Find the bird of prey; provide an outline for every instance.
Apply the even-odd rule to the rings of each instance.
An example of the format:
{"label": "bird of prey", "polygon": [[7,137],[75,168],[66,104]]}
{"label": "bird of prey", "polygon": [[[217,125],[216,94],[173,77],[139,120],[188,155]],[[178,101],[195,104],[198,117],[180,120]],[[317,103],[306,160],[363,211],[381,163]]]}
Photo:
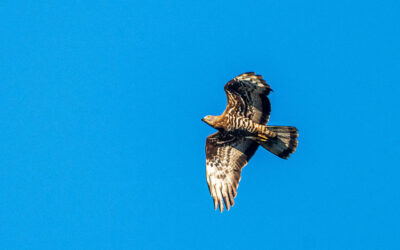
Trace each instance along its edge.
{"label": "bird of prey", "polygon": [[219,131],[207,137],[206,142],[206,177],[210,193],[213,198],[215,210],[219,207],[221,212],[224,208],[223,202],[228,210],[234,205],[234,198],[236,197],[238,185],[241,178],[241,170],[249,161],[260,145],[267,150],[281,158],[286,159],[294,152],[297,146],[297,140],[298,134],[296,128],[291,126],[267,126],[271,110],[271,106],[267,96],[272,90],[261,75],[256,75],[252,72],[239,75],[227,83],[224,88],[227,96],[227,105],[225,111],[219,116],[208,115],[201,120]]}

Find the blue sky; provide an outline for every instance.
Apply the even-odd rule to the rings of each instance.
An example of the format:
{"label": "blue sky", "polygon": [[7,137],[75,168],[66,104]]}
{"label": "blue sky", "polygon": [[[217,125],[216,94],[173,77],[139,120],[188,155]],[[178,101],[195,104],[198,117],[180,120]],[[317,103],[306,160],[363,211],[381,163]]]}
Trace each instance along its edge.
{"label": "blue sky", "polygon": [[[400,167],[398,163],[400,137],[397,132],[399,126],[400,62],[400,5],[398,1],[175,1],[1,1],[0,9],[0,248],[5,249],[400,249]],[[205,137],[215,131],[199,120],[206,115],[219,115],[227,105],[223,85],[236,75],[248,71],[262,74],[274,90],[270,97],[272,108],[270,125],[295,125],[300,131],[299,148],[287,162],[261,149],[244,169],[235,205],[229,212],[215,213],[205,180]]]}

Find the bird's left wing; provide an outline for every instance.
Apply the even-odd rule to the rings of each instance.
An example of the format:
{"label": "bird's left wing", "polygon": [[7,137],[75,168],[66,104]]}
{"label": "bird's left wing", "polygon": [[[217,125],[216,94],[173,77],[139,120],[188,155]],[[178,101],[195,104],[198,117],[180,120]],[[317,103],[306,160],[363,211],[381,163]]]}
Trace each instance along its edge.
{"label": "bird's left wing", "polygon": [[271,90],[270,86],[266,82],[261,75],[255,75],[254,72],[249,72],[237,76],[226,84],[224,88],[227,96],[228,101],[225,113],[234,116],[238,116],[245,117],[259,124],[267,124],[271,110],[271,105],[269,99],[267,97]]}
{"label": "bird's left wing", "polygon": [[215,209],[219,207],[222,213],[224,206],[223,201],[228,211],[234,203],[234,197],[236,197],[238,185],[241,177],[241,169],[245,166],[256,151],[258,147],[258,143],[243,137],[235,137],[234,135],[217,132],[207,137],[206,144],[206,177],[210,193],[214,200]]}

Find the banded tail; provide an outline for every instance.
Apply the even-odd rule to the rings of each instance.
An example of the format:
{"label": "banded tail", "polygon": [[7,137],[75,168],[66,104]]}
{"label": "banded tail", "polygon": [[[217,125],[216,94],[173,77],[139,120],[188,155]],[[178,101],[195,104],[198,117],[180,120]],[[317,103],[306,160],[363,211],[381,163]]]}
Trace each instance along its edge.
{"label": "banded tail", "polygon": [[274,132],[276,135],[276,137],[265,140],[260,138],[258,141],[259,144],[272,153],[276,155],[281,158],[286,159],[290,156],[290,154],[295,152],[298,143],[297,139],[298,135],[297,129],[295,127],[287,126],[267,126],[268,130]]}

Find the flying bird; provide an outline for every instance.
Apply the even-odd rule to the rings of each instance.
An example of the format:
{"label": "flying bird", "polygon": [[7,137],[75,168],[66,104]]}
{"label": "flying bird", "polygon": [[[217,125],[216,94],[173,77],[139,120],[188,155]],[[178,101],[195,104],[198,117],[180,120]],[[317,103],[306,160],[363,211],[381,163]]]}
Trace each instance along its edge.
{"label": "flying bird", "polygon": [[234,198],[236,197],[238,185],[241,178],[241,171],[258,149],[259,145],[281,158],[287,159],[291,153],[294,153],[298,143],[297,141],[298,133],[296,128],[291,126],[267,126],[271,110],[271,106],[268,96],[272,90],[261,75],[256,75],[252,72],[239,75],[227,83],[224,88],[227,96],[227,105],[225,110],[222,115],[216,116],[208,115],[201,120],[219,131],[207,137],[206,142],[206,177],[210,193],[213,198],[215,210],[219,207],[221,212],[224,208],[223,202],[228,210],[234,205]]}

